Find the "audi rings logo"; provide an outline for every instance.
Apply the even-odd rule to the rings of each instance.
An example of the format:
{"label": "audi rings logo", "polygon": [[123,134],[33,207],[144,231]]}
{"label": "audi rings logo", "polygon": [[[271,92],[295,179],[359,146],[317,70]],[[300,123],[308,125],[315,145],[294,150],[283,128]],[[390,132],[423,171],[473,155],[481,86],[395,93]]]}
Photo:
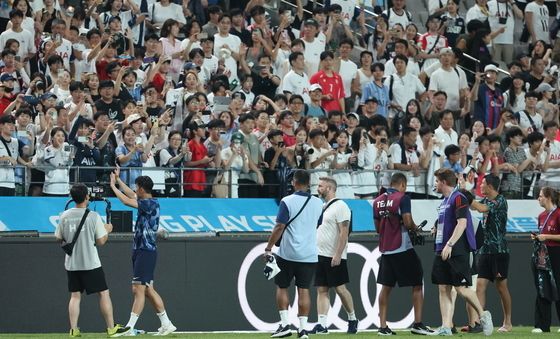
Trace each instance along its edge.
{"label": "audi rings logo", "polygon": [[[348,243],[348,252],[362,257],[366,261],[361,271],[359,284],[360,288],[360,296],[366,316],[359,320],[359,330],[368,329],[373,325],[379,328],[379,307],[377,302],[371,303],[369,291],[370,277],[373,276],[373,281],[376,282],[376,276],[379,267],[378,260],[381,255],[377,247],[372,251],[361,245],[356,243]],[[256,259],[260,260],[267,244],[263,243],[254,247],[246,256],[241,265],[238,278],[238,284],[237,288],[240,305],[245,317],[254,328],[260,331],[273,331],[278,327],[278,322],[271,323],[261,320],[253,311],[247,299],[246,283],[249,270]],[[340,298],[337,295],[335,301],[331,306],[328,316],[329,321],[328,325],[333,324],[338,328],[345,330],[347,326],[346,320],[341,319],[338,315],[342,306]],[[390,328],[407,328],[414,322],[414,311],[412,307],[410,311],[402,320],[387,323]],[[297,294],[293,303],[290,307],[290,319],[291,323],[297,326],[299,324],[296,311],[292,312],[291,308],[297,308]],[[378,300],[381,289],[381,284],[376,287],[376,294],[374,302]],[[273,301],[271,296],[271,305],[274,305]]]}

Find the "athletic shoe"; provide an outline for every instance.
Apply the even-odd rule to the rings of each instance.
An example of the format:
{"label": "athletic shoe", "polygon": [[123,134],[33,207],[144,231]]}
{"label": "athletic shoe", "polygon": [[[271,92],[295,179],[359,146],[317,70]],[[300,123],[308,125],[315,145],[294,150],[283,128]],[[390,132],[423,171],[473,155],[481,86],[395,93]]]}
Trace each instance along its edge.
{"label": "athletic shoe", "polygon": [[434,332],[434,331],[429,328],[426,326],[421,322],[417,323],[414,323],[411,329],[411,333],[413,334],[424,335],[429,335]]}
{"label": "athletic shoe", "polygon": [[71,329],[69,333],[69,336],[72,337],[81,337],[81,333],[79,328],[75,329]]}
{"label": "athletic shoe", "polygon": [[451,329],[449,328],[443,327],[441,327],[429,334],[431,336],[451,336],[453,335]]}
{"label": "athletic shoe", "polygon": [[483,328],[480,323],[475,322],[475,326],[468,326],[468,333],[479,333],[483,332]]}
{"label": "athletic shoe", "polygon": [[308,333],[306,330],[302,330],[298,332],[298,338],[303,339],[307,339],[309,338]]}
{"label": "athletic shoe", "polygon": [[457,334],[458,332],[454,324],[451,328],[451,333],[453,334]]}
{"label": "athletic shoe", "polygon": [[378,335],[383,336],[387,336],[396,335],[395,331],[394,333],[388,326],[384,328],[379,328],[378,331]]}
{"label": "athletic shoe", "polygon": [[535,334],[539,334],[543,333],[542,329],[538,328],[533,328],[535,329],[532,329],[531,333]]}
{"label": "athletic shoe", "polygon": [[491,335],[494,329],[493,326],[492,317],[490,312],[486,310],[487,311],[484,311],[480,317],[480,323],[481,323],[484,335],[488,336]]}
{"label": "athletic shoe", "polygon": [[328,329],[324,327],[320,324],[316,324],[314,328],[310,331],[307,333],[312,334],[329,334]]}
{"label": "athletic shoe", "polygon": [[165,336],[172,333],[176,331],[178,329],[171,323],[168,324],[168,325],[160,327],[155,335],[156,336]]}
{"label": "athletic shoe", "polygon": [[[135,329],[136,328],[132,328],[123,335],[124,336],[134,336],[141,335],[147,333],[143,330]],[[158,327],[158,333],[160,329]]]}
{"label": "athletic shoe", "polygon": [[291,330],[289,325],[284,326],[284,327],[280,324],[278,328],[271,336],[271,338],[282,338],[291,336],[292,334]]}
{"label": "athletic shoe", "polygon": [[349,320],[348,323],[348,327],[347,334],[356,334],[358,330],[358,320]]}
{"label": "athletic shoe", "polygon": [[107,329],[107,336],[110,337],[119,337],[125,335],[130,329],[130,327],[123,327],[122,325],[116,324],[113,328],[109,329]]}

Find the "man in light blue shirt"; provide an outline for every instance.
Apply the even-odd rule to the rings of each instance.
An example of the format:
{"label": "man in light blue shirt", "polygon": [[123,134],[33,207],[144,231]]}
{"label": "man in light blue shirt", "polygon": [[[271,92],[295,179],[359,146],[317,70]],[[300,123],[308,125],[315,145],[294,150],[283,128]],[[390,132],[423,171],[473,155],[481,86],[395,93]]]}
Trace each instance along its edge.
{"label": "man in light blue shirt", "polygon": [[281,238],[279,249],[276,256],[278,265],[281,270],[275,278],[277,289],[276,296],[281,322],[276,332],[272,334],[271,338],[278,338],[291,335],[288,311],[289,303],[289,296],[288,289],[294,277],[299,299],[298,312],[299,323],[298,338],[308,338],[306,329],[311,300],[309,292],[318,257],[316,228],[322,212],[323,203],[319,198],[309,195],[310,174],[304,170],[296,170],[293,179],[294,193],[283,198],[280,203],[276,224],[269,239],[265,252],[265,257],[271,255],[272,246]]}
{"label": "man in light blue shirt", "polygon": [[361,105],[365,105],[366,101],[371,98],[376,98],[378,102],[377,114],[387,117],[388,110],[388,106],[390,101],[389,96],[389,88],[385,85],[383,80],[385,67],[383,63],[374,63],[371,67],[374,80],[364,85],[362,89],[362,93],[360,103]]}

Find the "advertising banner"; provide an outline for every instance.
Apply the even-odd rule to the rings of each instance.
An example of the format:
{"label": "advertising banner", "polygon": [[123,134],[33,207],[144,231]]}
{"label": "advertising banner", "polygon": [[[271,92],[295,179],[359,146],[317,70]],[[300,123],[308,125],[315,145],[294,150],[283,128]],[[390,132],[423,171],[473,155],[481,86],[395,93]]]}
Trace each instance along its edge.
{"label": "advertising banner", "polygon": [[[271,231],[275,224],[278,207],[275,199],[201,199],[179,198],[159,198],[161,208],[160,226],[170,232],[264,232]],[[0,197],[0,231],[11,231],[34,230],[47,233],[54,232],[60,216],[68,199],[63,198],[21,197]],[[542,211],[536,200],[509,200],[507,232],[528,232],[537,230],[536,222],[538,214]],[[367,200],[345,200],[353,211],[353,232],[374,231],[373,221],[372,202]],[[413,200],[412,205],[412,214],[416,223],[427,220],[426,231],[432,226],[437,217],[437,208],[440,200]],[[105,202],[92,202],[89,207],[105,217]],[[109,198],[113,210],[132,210],[113,198]],[[473,213],[477,221],[482,215]],[[137,218],[133,208],[134,215],[133,219]]]}

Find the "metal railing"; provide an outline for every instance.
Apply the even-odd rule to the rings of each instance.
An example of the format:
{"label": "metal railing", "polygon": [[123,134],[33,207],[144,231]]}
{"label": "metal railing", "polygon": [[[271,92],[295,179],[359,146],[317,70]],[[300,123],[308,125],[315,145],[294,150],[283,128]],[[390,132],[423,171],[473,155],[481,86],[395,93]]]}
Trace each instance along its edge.
{"label": "metal railing", "polygon": [[[212,189],[217,185],[227,186],[227,196],[219,196],[224,198],[245,197],[241,194],[234,194],[235,190],[251,189],[257,194],[250,197],[269,198],[280,198],[290,192],[292,170],[280,172],[287,176],[279,176],[277,170],[261,169],[265,179],[264,185],[236,181],[239,177],[240,171],[233,169],[178,167],[121,167],[121,177],[132,189],[134,185],[130,176],[132,171],[139,171],[135,174],[150,176],[154,182],[154,189],[159,197],[190,197],[188,186],[196,185],[204,188],[200,197],[212,197]],[[391,174],[396,172],[409,173],[408,191],[416,193],[415,198],[433,198],[438,196],[433,190],[433,174],[421,169],[415,177],[411,171],[388,170],[346,169],[308,169],[312,176],[312,189],[315,194],[319,176],[331,176],[338,181],[338,192],[345,192],[349,194],[343,198],[370,198],[378,193],[381,187],[388,187]],[[46,172],[56,170],[68,172],[68,180],[48,181],[47,185],[66,184],[70,187],[74,183],[80,182],[92,187],[102,187],[104,196],[114,196],[109,186],[109,175],[114,168],[110,167],[78,166],[70,166],[54,168],[37,166],[32,168]],[[524,171],[521,175],[521,186],[518,190],[519,196],[505,192],[510,198],[533,198],[539,194],[534,192],[543,185],[555,185],[560,189],[560,172],[554,172],[544,173],[547,179],[532,180],[544,174],[538,171]],[[32,181],[27,167],[0,165],[0,177],[6,177],[6,171],[16,171],[15,182],[10,180],[0,180],[0,187],[15,186],[17,195],[22,196],[29,195],[30,191],[29,187],[45,185],[45,181]],[[186,182],[182,173],[191,171],[203,171],[206,175],[206,181]],[[175,195],[165,194],[166,188],[174,187],[180,193]],[[227,179],[220,183],[214,180],[217,175],[222,175]],[[171,171],[175,174],[175,181],[169,180]],[[546,180],[557,176],[559,181],[554,180],[547,182]],[[86,180],[87,177],[95,178],[95,180]],[[504,176],[512,173],[502,172]],[[530,190],[533,197],[527,195]]]}

